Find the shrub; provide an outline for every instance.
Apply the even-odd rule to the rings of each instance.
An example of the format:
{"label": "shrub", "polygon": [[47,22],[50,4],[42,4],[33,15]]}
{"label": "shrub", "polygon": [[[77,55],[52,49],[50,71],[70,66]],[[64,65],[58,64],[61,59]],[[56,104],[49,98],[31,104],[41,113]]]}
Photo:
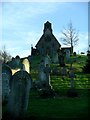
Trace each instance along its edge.
{"label": "shrub", "polygon": [[86,73],[90,73],[90,55],[88,55],[88,60],[87,58],[86,64],[83,68],[83,72]]}

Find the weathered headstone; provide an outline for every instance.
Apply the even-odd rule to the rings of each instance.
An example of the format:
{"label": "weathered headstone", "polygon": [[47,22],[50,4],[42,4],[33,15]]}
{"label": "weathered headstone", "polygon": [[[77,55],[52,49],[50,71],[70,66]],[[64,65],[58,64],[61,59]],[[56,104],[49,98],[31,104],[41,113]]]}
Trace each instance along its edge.
{"label": "weathered headstone", "polygon": [[5,64],[3,64],[2,67],[2,100],[3,102],[7,102],[8,100],[8,98],[10,90],[10,81],[12,74],[11,70],[9,66]]}
{"label": "weathered headstone", "polygon": [[63,67],[61,70],[61,75],[63,76],[67,75],[67,72],[66,67]]}
{"label": "weathered headstone", "polygon": [[58,53],[57,53],[53,51],[52,52],[52,62],[54,63],[58,63]]}
{"label": "weathered headstone", "polygon": [[60,66],[63,67],[65,66],[64,55],[60,54],[59,55],[58,57]]}
{"label": "weathered headstone", "polygon": [[72,54],[75,56],[78,54],[75,52]]}
{"label": "weathered headstone", "polygon": [[74,69],[72,67],[72,65],[73,63],[71,61],[70,66],[70,70]]}
{"label": "weathered headstone", "polygon": [[32,60],[33,56],[31,55],[29,55],[28,58],[30,66],[30,71],[31,73],[31,68],[32,62],[33,58]]}
{"label": "weathered headstone", "polygon": [[16,74],[15,73],[23,68],[24,68],[24,67],[19,56],[18,55],[14,58],[12,58],[12,62],[11,60],[8,64],[12,70],[12,74]]}
{"label": "weathered headstone", "polygon": [[66,54],[66,60],[69,60],[70,56],[70,50],[66,49],[64,50]]}
{"label": "weathered headstone", "polygon": [[11,90],[9,96],[8,107],[8,111],[10,115],[14,117],[19,117],[17,116],[23,115],[24,112],[26,112],[28,105],[29,98],[29,94],[31,86],[31,80],[32,80],[29,74],[25,71],[22,70],[17,72],[12,76]]}
{"label": "weathered headstone", "polygon": [[46,75],[46,86],[47,88],[51,86],[50,81],[50,77],[51,69],[47,63],[45,68],[44,71]]}
{"label": "weathered headstone", "polygon": [[39,82],[36,81],[36,84],[38,83],[38,85],[36,85],[38,87],[39,85],[39,89],[41,87],[42,88],[46,81],[46,74],[44,72],[45,66],[44,65],[44,61],[42,60],[39,66],[38,71],[38,80]]}
{"label": "weathered headstone", "polygon": [[44,59],[44,64],[46,68],[46,64],[48,64],[50,67],[50,60],[51,62],[49,55],[47,54]]}
{"label": "weathered headstone", "polygon": [[24,59],[23,62],[24,66],[22,66],[26,68],[24,68],[29,74],[30,72],[30,64],[28,59]]}
{"label": "weathered headstone", "polygon": [[71,81],[71,87],[73,90],[74,86],[74,81],[75,75],[73,71],[72,71],[70,75]]}
{"label": "weathered headstone", "polygon": [[40,96],[44,98],[48,98],[53,97],[55,96],[55,92],[52,87],[50,83],[50,77],[51,69],[47,63],[46,66],[44,70],[44,71],[46,75],[46,80],[44,85],[41,91],[41,95]]}
{"label": "weathered headstone", "polygon": [[69,76],[71,78],[70,83],[71,87],[68,91],[68,96],[71,97],[77,97],[77,92],[75,88],[75,82],[74,84],[75,80],[74,82],[75,75],[73,71],[70,71]]}

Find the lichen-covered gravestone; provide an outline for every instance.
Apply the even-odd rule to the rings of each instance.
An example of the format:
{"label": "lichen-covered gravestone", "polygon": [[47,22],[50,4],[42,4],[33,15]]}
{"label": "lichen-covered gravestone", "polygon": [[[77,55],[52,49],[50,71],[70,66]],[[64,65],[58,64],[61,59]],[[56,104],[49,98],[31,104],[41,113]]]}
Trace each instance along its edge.
{"label": "lichen-covered gravestone", "polygon": [[77,97],[78,96],[77,92],[75,88],[75,80],[74,82],[75,75],[73,71],[70,71],[69,76],[71,78],[70,83],[71,87],[68,91],[68,96],[71,97]]}
{"label": "lichen-covered gravestone", "polygon": [[12,58],[12,59],[8,64],[12,70],[12,74],[14,74],[18,71],[23,68],[23,65],[19,56],[18,55],[14,58]]}
{"label": "lichen-covered gravestone", "polygon": [[27,110],[29,98],[29,94],[31,86],[31,80],[32,80],[29,74],[25,71],[22,70],[17,72],[12,76],[11,90],[9,96],[8,108],[8,112],[9,112],[11,116],[17,117],[21,115],[23,115],[23,113]]}
{"label": "lichen-covered gravestone", "polygon": [[69,60],[70,56],[70,50],[66,49],[64,50],[66,54],[66,60]]}
{"label": "lichen-covered gravestone", "polygon": [[45,68],[43,59],[40,63],[40,64],[38,68],[38,78],[36,79],[38,79],[35,83],[37,87],[37,89],[42,89],[44,85],[46,82],[46,74],[44,72],[44,68]]}
{"label": "lichen-covered gravestone", "polygon": [[46,77],[45,83],[42,90],[41,97],[45,98],[54,97],[55,95],[55,93],[51,85],[50,81],[50,77],[51,69],[49,65],[47,63],[46,66],[44,69],[44,70]]}
{"label": "lichen-covered gravestone", "polygon": [[65,66],[64,55],[63,54],[59,54],[58,56],[60,67],[64,67]]}
{"label": "lichen-covered gravestone", "polygon": [[58,53],[54,51],[53,50],[52,59],[53,64],[54,63],[58,63]]}
{"label": "lichen-covered gravestone", "polygon": [[23,65],[25,66],[25,70],[29,73],[30,73],[30,63],[28,59],[27,58],[23,60]]}
{"label": "lichen-covered gravestone", "polygon": [[6,102],[8,102],[8,98],[10,90],[10,81],[12,74],[11,70],[9,66],[5,64],[3,64],[2,67],[2,99],[3,103]]}
{"label": "lichen-covered gravestone", "polygon": [[51,86],[50,81],[50,77],[51,69],[47,63],[46,66],[44,69],[44,71],[46,75],[46,86],[47,88]]}
{"label": "lichen-covered gravestone", "polygon": [[63,67],[61,70],[61,75],[63,76],[67,75],[67,72],[66,67]]}
{"label": "lichen-covered gravestone", "polygon": [[47,63],[50,67],[50,62],[51,60],[48,54],[47,54],[44,59],[45,68]]}

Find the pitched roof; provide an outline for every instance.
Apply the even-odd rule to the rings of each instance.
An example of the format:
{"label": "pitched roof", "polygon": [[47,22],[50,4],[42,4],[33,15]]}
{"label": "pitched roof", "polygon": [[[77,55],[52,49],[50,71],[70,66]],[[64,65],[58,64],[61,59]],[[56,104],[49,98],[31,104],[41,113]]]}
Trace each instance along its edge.
{"label": "pitched roof", "polygon": [[[45,38],[44,34],[43,34],[37,43],[35,47],[37,47],[41,40],[43,40],[44,36]],[[52,35],[52,40],[54,38],[59,45],[61,46],[61,45],[53,34]]]}

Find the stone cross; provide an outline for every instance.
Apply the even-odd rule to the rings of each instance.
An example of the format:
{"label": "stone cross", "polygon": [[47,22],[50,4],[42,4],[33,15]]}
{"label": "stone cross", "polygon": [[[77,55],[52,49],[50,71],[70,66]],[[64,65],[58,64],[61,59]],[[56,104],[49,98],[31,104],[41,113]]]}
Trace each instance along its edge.
{"label": "stone cross", "polygon": [[73,71],[71,71],[70,74],[71,82],[70,80],[71,84],[71,88],[74,88],[74,81],[75,75]]}
{"label": "stone cross", "polygon": [[44,70],[44,71],[46,75],[46,87],[48,88],[50,85],[51,87],[50,82],[50,77],[51,69],[47,63],[46,66]]}

